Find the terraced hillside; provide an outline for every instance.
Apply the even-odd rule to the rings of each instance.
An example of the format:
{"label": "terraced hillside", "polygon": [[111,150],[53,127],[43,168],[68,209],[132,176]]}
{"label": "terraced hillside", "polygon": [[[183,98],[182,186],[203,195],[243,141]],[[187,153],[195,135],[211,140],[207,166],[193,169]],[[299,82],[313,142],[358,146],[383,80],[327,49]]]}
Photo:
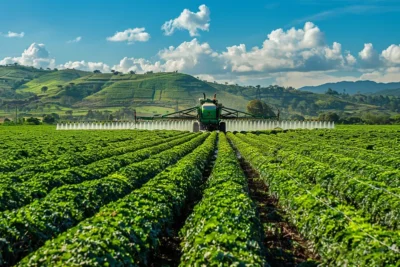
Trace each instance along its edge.
{"label": "terraced hillside", "polygon": [[59,71],[51,71],[43,74],[37,78],[30,81],[18,87],[17,92],[28,92],[33,93],[38,95],[43,93],[40,89],[45,86],[48,87],[45,96],[48,97],[56,95],[62,90],[62,86],[60,89],[59,85],[66,86],[71,82],[81,77],[89,75],[89,73],[87,72],[76,70],[63,70]]}
{"label": "terraced hillside", "polygon": [[167,103],[175,104],[177,100],[184,105],[191,106],[197,104],[197,99],[202,96],[203,92],[210,95],[215,93],[215,89],[203,82],[189,75],[178,73],[157,73],[141,75],[136,74],[128,75],[114,75],[110,77],[92,75],[81,79],[82,83],[77,83],[82,85],[95,81],[100,82],[105,80],[103,78],[109,78],[103,85],[103,89],[100,91],[83,99],[79,106],[117,106],[129,104],[136,102]]}
{"label": "terraced hillside", "polygon": [[[216,93],[222,96],[227,104],[244,109],[248,101],[243,98],[215,88],[204,82],[189,75],[178,73],[121,74],[105,73],[94,73],[68,69],[59,71],[47,70],[41,70],[40,72],[32,74],[19,71],[20,78],[18,81],[23,84],[17,86],[13,93],[36,95],[40,98],[40,102],[47,104],[54,104],[64,106],[71,106],[80,109],[87,109],[113,107],[122,107],[131,106],[137,104],[142,105],[171,107],[174,108],[177,106],[184,108],[196,105],[203,92],[209,96]],[[15,65],[13,71],[17,72],[19,67]],[[37,77],[34,79],[22,78],[20,77]],[[47,88],[47,91],[42,91],[43,86]],[[9,79],[15,76],[10,73]],[[5,76],[9,72],[3,71]]]}
{"label": "terraced hillside", "polygon": [[[18,98],[15,91],[18,87],[28,82],[38,78],[43,75],[46,74],[46,70],[39,70],[32,67],[14,66],[9,66],[5,67],[0,65],[0,98],[9,99]],[[23,97],[28,95],[26,94],[20,96]]]}

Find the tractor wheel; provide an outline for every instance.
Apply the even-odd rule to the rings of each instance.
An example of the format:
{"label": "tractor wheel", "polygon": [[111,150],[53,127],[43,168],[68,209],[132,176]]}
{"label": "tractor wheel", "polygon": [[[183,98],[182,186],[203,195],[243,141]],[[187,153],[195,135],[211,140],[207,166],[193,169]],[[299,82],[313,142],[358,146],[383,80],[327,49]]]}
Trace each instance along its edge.
{"label": "tractor wheel", "polygon": [[199,123],[197,122],[193,122],[193,132],[199,132],[200,128]]}
{"label": "tractor wheel", "polygon": [[219,131],[224,132],[222,133],[226,133],[226,123],[224,122],[220,122],[219,127]]}

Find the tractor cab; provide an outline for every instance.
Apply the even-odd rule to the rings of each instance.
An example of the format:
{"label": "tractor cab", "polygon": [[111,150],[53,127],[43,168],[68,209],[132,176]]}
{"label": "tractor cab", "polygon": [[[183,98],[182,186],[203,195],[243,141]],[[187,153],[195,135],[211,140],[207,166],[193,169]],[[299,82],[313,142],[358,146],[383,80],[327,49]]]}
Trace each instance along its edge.
{"label": "tractor cab", "polygon": [[220,130],[225,132],[225,123],[221,121],[221,111],[222,105],[218,103],[215,93],[213,99],[206,98],[204,93],[204,99],[199,99],[200,105],[198,108],[197,113],[198,122],[195,122],[193,126],[193,131],[195,132],[201,130],[213,131],[214,130]]}
{"label": "tractor cab", "polygon": [[205,121],[210,121],[208,122],[214,121],[218,119],[217,112],[217,107],[215,104],[211,103],[204,103],[201,107],[201,116],[204,122]]}

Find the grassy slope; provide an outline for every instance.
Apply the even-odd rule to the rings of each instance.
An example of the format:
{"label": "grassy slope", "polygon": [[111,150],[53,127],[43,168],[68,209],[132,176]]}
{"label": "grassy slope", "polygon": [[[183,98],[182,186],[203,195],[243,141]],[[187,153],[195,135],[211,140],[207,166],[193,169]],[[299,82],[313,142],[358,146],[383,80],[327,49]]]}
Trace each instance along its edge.
{"label": "grassy slope", "polygon": [[14,87],[16,82],[27,82],[39,77],[49,72],[45,70],[41,70],[29,67],[19,66],[0,66],[0,96],[10,95],[14,95]]}
{"label": "grassy slope", "polygon": [[193,101],[193,94],[196,95],[203,91],[209,91],[213,89],[208,86],[204,86],[201,81],[199,81],[193,77],[188,75],[177,73],[155,73],[157,74],[137,75],[128,75],[118,76],[110,80],[101,91],[86,98],[85,101],[90,102],[105,102],[112,103],[134,99],[134,101],[153,101],[157,102],[164,101],[176,101],[177,98],[181,101]]}
{"label": "grassy slope", "polygon": [[[195,78],[189,75],[178,73],[153,73],[155,74],[135,75],[124,75],[120,76],[114,75],[108,82],[104,83],[102,90],[85,98],[78,106],[94,106],[98,107],[103,106],[126,105],[136,104],[176,106],[177,100],[179,107],[188,107],[196,105],[203,92],[211,97],[215,93],[220,92],[206,83]],[[223,91],[220,96],[224,101],[225,105],[233,104],[239,106],[245,107],[247,102],[241,97],[235,96]]]}
{"label": "grassy slope", "polygon": [[22,66],[0,66],[0,79],[3,80],[19,80],[24,79],[31,80],[49,72],[49,71],[28,67]]}
{"label": "grassy slope", "polygon": [[45,95],[50,96],[55,95],[61,90],[56,85],[66,85],[71,82],[83,76],[89,75],[89,73],[87,72],[76,70],[70,70],[66,70],[54,71],[43,75],[39,77],[24,84],[18,88],[17,92],[30,92],[34,93],[38,95],[42,93],[40,89],[44,86],[48,86],[48,90]]}

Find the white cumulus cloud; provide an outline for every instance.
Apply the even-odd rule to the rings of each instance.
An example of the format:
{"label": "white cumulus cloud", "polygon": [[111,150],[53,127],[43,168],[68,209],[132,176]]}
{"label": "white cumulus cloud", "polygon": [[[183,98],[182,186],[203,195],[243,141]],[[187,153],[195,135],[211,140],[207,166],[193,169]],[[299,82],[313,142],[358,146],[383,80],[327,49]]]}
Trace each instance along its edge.
{"label": "white cumulus cloud", "polygon": [[391,82],[399,82],[400,72],[400,67],[392,67],[388,68],[382,68],[361,74],[360,80],[373,80],[373,81],[386,83]]}
{"label": "white cumulus cloud", "polygon": [[7,57],[0,61],[0,65],[4,65],[8,64],[17,63],[21,65],[31,66],[39,68],[53,68],[55,65],[55,59],[51,58],[49,53],[46,48],[44,44],[32,43],[22,54],[20,57]]}
{"label": "white cumulus cloud", "polygon": [[3,37],[14,38],[22,38],[26,35],[25,34],[24,32],[19,33],[8,31],[8,33],[0,33],[0,35],[5,36]]}
{"label": "white cumulus cloud", "polygon": [[302,29],[298,29],[292,28],[286,31],[279,29],[272,31],[263,43],[262,47],[254,47],[249,51],[245,44],[227,47],[227,51],[222,53],[222,56],[227,62],[233,72],[275,72],[292,70],[298,71],[328,70],[342,67],[346,63],[342,54],[341,43],[334,42],[331,47],[325,44],[324,35],[317,26],[310,22],[307,22]]}
{"label": "white cumulus cloud", "polygon": [[196,38],[189,42],[182,42],[179,46],[175,47],[171,46],[167,49],[161,50],[158,55],[165,62],[164,66],[167,71],[172,71],[176,70],[181,71],[187,71],[190,73],[213,73],[217,72],[222,69],[222,62],[219,58],[217,53],[213,51],[208,43],[200,43]]}
{"label": "white cumulus cloud", "polygon": [[221,61],[218,57],[217,53],[213,52],[208,43],[199,43],[196,38],[189,42],[184,42],[177,47],[171,46],[168,48],[162,50],[158,53],[159,61],[154,62],[141,58],[130,58],[126,57],[121,60],[119,64],[112,67],[116,70],[123,72],[136,71],[134,72],[142,73],[148,71],[165,71],[169,72],[176,71],[182,71],[193,74],[195,73],[212,72],[216,72],[223,67],[221,67]]}
{"label": "white cumulus cloud", "polygon": [[127,43],[132,44],[135,42],[145,42],[149,40],[150,38],[150,34],[146,32],[145,33],[145,28],[134,28],[132,29],[128,29],[124,31],[120,32],[116,32],[113,36],[107,38],[108,41],[117,42],[129,42]]}
{"label": "white cumulus cloud", "polygon": [[356,59],[353,55],[350,54],[350,52],[347,52],[346,59],[347,64],[351,66],[355,64],[356,64],[357,60]]}
{"label": "white cumulus cloud", "polygon": [[366,68],[372,68],[377,66],[380,64],[379,59],[379,55],[375,49],[374,48],[372,43],[365,43],[364,46],[363,50],[361,50],[358,54],[361,61],[360,60],[361,67]]}
{"label": "white cumulus cloud", "polygon": [[100,70],[102,72],[110,72],[111,70],[111,68],[106,64],[102,62],[86,62],[83,60],[81,61],[70,61],[58,66],[58,68],[63,69],[67,69],[65,68],[72,69],[76,69],[88,71]]}
{"label": "white cumulus cloud", "polygon": [[81,41],[83,39],[81,38],[83,37],[79,36],[74,39],[67,41],[67,43],[77,43]]}
{"label": "white cumulus cloud", "polygon": [[400,45],[396,45],[392,44],[386,49],[382,51],[382,56],[385,60],[391,64],[400,64]]}
{"label": "white cumulus cloud", "polygon": [[199,12],[195,13],[187,9],[184,9],[181,14],[177,18],[169,20],[162,25],[161,29],[164,31],[165,35],[172,35],[175,30],[188,30],[191,37],[197,36],[199,30],[204,31],[209,31],[210,22],[210,12],[209,8],[205,5],[199,6]]}
{"label": "white cumulus cloud", "polygon": [[164,67],[159,61],[155,62],[154,63],[148,60],[141,58],[135,59],[137,58],[132,58],[124,57],[119,63],[118,65],[114,65],[113,68],[115,70],[126,73],[130,71],[134,71],[138,73],[143,73],[149,71],[157,72],[161,71],[165,71]]}

